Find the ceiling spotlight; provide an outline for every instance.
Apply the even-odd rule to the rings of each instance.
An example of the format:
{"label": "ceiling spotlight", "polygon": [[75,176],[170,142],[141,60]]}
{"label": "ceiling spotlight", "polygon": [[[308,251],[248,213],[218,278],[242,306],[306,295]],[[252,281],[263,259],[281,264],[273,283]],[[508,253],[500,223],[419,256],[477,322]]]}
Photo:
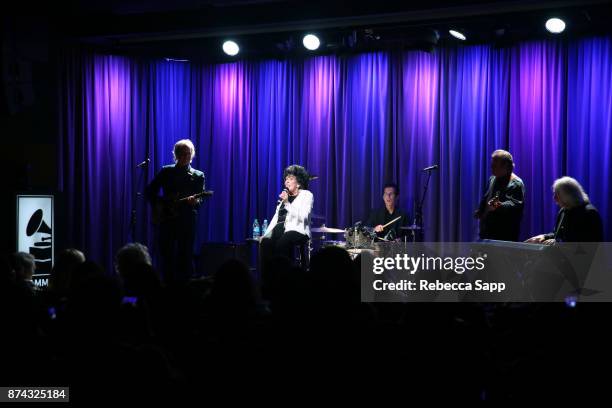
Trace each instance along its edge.
{"label": "ceiling spotlight", "polygon": [[238,54],[239,52],[239,47],[237,43],[233,41],[229,40],[224,42],[222,48],[225,53],[230,56],[234,56]]}
{"label": "ceiling spotlight", "polygon": [[308,34],[304,36],[303,40],[303,44],[306,49],[310,50],[314,50],[318,49],[320,45],[320,41],[318,37],[312,34]]}
{"label": "ceiling spotlight", "polygon": [[555,34],[559,34],[565,30],[566,25],[564,21],[558,18],[551,18],[546,21],[545,26],[547,30],[551,33]]}
{"label": "ceiling spotlight", "polygon": [[456,30],[450,29],[449,32],[449,34],[458,39],[464,41],[466,40],[466,36],[461,32]]}

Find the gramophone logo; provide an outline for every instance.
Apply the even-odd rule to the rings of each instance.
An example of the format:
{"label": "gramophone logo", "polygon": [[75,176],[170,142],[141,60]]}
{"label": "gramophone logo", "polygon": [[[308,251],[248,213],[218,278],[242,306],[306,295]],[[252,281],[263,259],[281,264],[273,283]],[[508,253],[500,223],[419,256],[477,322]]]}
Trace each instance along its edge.
{"label": "gramophone logo", "polygon": [[18,224],[17,237],[18,251],[30,253],[35,258],[36,266],[35,275],[46,275],[50,274],[54,259],[53,222],[53,196],[35,196],[17,195]]}

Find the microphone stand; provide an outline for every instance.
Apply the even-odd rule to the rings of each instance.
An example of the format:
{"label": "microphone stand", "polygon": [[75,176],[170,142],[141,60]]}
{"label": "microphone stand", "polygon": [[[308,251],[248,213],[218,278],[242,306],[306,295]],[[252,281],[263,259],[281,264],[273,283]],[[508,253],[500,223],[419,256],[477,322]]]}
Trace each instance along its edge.
{"label": "microphone stand", "polygon": [[[145,172],[144,171],[140,171],[137,178],[135,183],[132,182],[132,207],[130,217],[130,226],[131,242],[139,242],[136,238],[137,214],[137,203],[138,199],[142,197],[142,193],[137,190],[142,183],[143,176]],[[136,166],[135,173],[139,169],[146,169],[150,162],[148,158]],[[136,178],[132,177],[133,181]]]}
{"label": "microphone stand", "polygon": [[[423,193],[421,199],[415,209],[415,216],[413,225],[420,227],[419,239],[424,241],[424,233],[423,210],[423,206],[426,196],[433,169],[434,168],[427,170],[427,178],[424,187]],[[417,232],[413,230],[413,242],[417,242]]]}

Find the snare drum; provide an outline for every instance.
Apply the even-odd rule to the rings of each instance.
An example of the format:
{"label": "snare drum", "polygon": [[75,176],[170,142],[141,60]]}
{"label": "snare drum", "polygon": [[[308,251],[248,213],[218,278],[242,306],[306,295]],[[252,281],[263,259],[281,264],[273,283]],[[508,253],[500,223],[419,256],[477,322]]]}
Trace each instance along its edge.
{"label": "snare drum", "polygon": [[326,241],[323,241],[321,245],[322,248],[331,247],[335,247],[346,248],[347,245],[345,241],[337,241],[330,240]]}
{"label": "snare drum", "polygon": [[348,247],[353,248],[372,248],[373,242],[376,240],[377,236],[371,228],[361,226],[356,228],[347,228],[345,231],[345,236]]}

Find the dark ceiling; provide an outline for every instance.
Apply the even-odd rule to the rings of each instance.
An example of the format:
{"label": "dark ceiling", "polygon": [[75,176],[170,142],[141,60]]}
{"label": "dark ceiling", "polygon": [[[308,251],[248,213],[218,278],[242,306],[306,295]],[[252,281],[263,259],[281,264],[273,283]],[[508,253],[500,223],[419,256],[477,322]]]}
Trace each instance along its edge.
{"label": "dark ceiling", "polygon": [[49,28],[55,35],[93,47],[117,53],[154,55],[180,58],[227,59],[220,51],[220,41],[230,37],[241,44],[240,58],[285,57],[305,53],[300,44],[302,34],[309,31],[315,32],[322,37],[323,46],[319,52],[358,52],[371,49],[429,48],[455,40],[448,37],[448,28],[455,27],[467,33],[469,43],[493,43],[503,46],[520,40],[550,36],[543,28],[543,23],[549,16],[561,16],[568,24],[565,36],[592,34],[611,31],[611,1],[557,1],[491,0],[451,1],[431,0],[415,2],[378,0],[367,2],[256,0],[108,0],[42,2],[34,7],[31,0],[18,3],[13,16],[17,18],[35,14],[49,18]]}

